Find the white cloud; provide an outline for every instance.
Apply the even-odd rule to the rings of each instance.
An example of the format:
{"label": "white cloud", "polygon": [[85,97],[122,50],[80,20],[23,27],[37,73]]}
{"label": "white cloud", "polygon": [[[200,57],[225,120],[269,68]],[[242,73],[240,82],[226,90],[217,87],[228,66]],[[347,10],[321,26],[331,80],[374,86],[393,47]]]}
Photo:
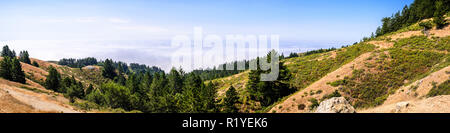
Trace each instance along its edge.
{"label": "white cloud", "polygon": [[47,23],[62,23],[68,21],[64,19],[41,19],[40,22]]}
{"label": "white cloud", "polygon": [[93,17],[88,17],[86,18],[79,18],[75,20],[76,22],[83,23],[88,23],[97,22],[97,19]]}
{"label": "white cloud", "polygon": [[119,26],[114,29],[120,30],[135,31],[139,32],[154,33],[164,33],[169,31],[170,30],[161,27],[153,26]]}
{"label": "white cloud", "polygon": [[109,18],[108,21],[112,23],[128,23],[131,21],[127,20],[118,18]]}

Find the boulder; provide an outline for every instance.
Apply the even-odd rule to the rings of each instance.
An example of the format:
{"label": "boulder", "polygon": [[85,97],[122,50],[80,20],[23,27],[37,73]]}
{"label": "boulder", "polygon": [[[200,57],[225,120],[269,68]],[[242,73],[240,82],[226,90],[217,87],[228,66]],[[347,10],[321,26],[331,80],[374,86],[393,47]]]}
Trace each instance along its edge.
{"label": "boulder", "polygon": [[353,106],[343,97],[334,97],[320,103],[320,104],[315,113],[356,113],[356,112]]}
{"label": "boulder", "polygon": [[409,104],[409,102],[400,102],[396,104],[396,108],[394,112],[399,113],[403,111],[401,110],[406,110],[404,109],[408,108]]}

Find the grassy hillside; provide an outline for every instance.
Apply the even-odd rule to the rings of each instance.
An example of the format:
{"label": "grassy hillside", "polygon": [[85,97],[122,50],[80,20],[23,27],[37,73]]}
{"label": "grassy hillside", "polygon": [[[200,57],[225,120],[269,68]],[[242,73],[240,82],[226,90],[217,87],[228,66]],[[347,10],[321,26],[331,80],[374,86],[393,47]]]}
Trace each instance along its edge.
{"label": "grassy hillside", "polygon": [[[314,88],[314,91],[306,92],[303,94],[302,90],[331,72],[335,71],[364,53],[370,53],[369,57],[352,68],[349,75],[344,77],[335,76],[342,79],[327,83],[327,85],[337,89],[339,93],[346,97],[356,108],[363,108],[381,105],[389,95],[394,93],[397,89],[425,77],[430,74],[450,65],[449,53],[450,47],[450,38],[448,34],[449,26],[439,29],[433,28],[426,31],[421,30],[425,28],[418,23],[432,21],[432,19],[428,19],[409,26],[388,34],[374,38],[369,39],[357,44],[347,47],[323,53],[319,53],[297,57],[281,60],[293,75],[289,85],[298,89],[297,93],[301,92],[303,96],[310,95],[317,93],[323,93],[321,88]],[[223,92],[232,85],[241,93],[240,105],[250,104],[248,100],[248,94],[244,84],[248,81],[247,72],[232,76],[214,80],[219,85],[219,96],[223,96]],[[278,102],[267,108],[259,107],[252,108],[257,110],[267,112],[271,108],[276,109],[278,105],[284,102],[295,94],[285,97]],[[324,98],[335,91],[333,91],[322,94]],[[297,103],[297,105],[309,105],[309,99],[307,103]],[[292,101],[304,101],[293,98]],[[325,99],[318,97],[319,102]],[[293,108],[298,106],[286,107]],[[246,109],[240,110],[244,112]],[[252,104],[257,106],[257,103]]]}
{"label": "grassy hillside", "polygon": [[[449,35],[450,26],[447,26],[441,29],[434,27],[424,31],[424,27],[420,26],[419,23],[430,21],[433,19],[428,19],[395,32],[390,33],[382,36],[365,40],[361,44],[367,43],[373,44],[378,48],[368,50],[370,54],[364,61],[353,65],[351,74],[340,79],[327,83],[329,85],[316,85],[324,83],[316,83],[315,87],[320,86],[324,87],[331,86],[348,99],[356,108],[363,108],[372,107],[383,104],[384,101],[399,88],[410,84],[450,65],[449,52],[450,48]],[[288,59],[286,64],[292,72],[296,72],[295,68],[304,71],[293,79],[293,85],[300,88],[310,85],[308,81],[317,81],[317,79],[327,80],[322,76],[337,69],[330,69],[328,68],[340,67],[339,61],[329,59],[335,51],[331,52],[312,56],[308,60],[303,57]],[[311,105],[311,99],[305,99],[302,97],[311,97],[309,93],[322,92],[323,88],[309,88],[307,92],[301,90],[295,94],[304,94],[300,97],[295,95],[288,96],[290,100],[284,100],[273,106],[272,110],[276,111],[281,109],[285,112],[300,111],[296,109],[297,105]],[[353,56],[341,56],[337,55],[341,62],[345,64],[361,54],[353,52]],[[320,101],[324,100],[331,91],[322,96],[313,96],[313,102],[315,98]],[[312,69],[306,65],[291,65],[298,63],[312,65],[319,64],[318,68]],[[327,62],[317,63],[324,59],[328,59]],[[433,89],[435,93],[443,91],[442,89],[438,91]],[[345,50],[346,49],[338,49],[337,52]],[[299,100],[298,98],[303,98],[303,100]],[[336,61],[333,63],[326,63]],[[442,78],[449,78],[447,76]],[[298,78],[304,76],[304,78]]]}

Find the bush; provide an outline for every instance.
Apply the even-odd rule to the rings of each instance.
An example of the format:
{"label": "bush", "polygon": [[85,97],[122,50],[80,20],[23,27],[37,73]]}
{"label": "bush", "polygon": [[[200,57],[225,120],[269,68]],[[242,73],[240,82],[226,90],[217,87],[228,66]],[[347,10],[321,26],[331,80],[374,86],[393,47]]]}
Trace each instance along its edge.
{"label": "bush", "polygon": [[345,84],[345,80],[339,80],[329,83],[330,86],[337,87],[340,85],[341,85]]}
{"label": "bush", "polygon": [[431,89],[427,95],[427,97],[432,97],[440,95],[450,95],[450,80],[448,80],[438,86],[435,85],[437,84],[433,84],[433,88]]}
{"label": "bush", "polygon": [[313,98],[312,98],[308,100],[310,101],[308,102],[311,102],[311,105],[309,107],[310,110],[314,110],[315,108],[319,106],[319,103],[317,99]]}
{"label": "bush", "polygon": [[298,110],[304,110],[306,107],[306,105],[304,104],[299,104],[298,106]]}
{"label": "bush", "polygon": [[328,95],[322,96],[324,97],[320,100],[323,101],[327,99],[329,99],[335,97],[341,97],[342,95],[338,92],[340,91],[336,90],[334,92]]}
{"label": "bush", "polygon": [[418,23],[420,24],[418,25],[422,27],[426,30],[432,29],[433,25],[430,21],[427,21],[425,22]]}
{"label": "bush", "polygon": [[40,67],[40,65],[35,61],[33,61],[32,65],[36,67]]}
{"label": "bush", "polygon": [[445,18],[442,16],[437,16],[439,17],[434,17],[433,23],[435,23],[438,29],[442,29],[446,24]]}

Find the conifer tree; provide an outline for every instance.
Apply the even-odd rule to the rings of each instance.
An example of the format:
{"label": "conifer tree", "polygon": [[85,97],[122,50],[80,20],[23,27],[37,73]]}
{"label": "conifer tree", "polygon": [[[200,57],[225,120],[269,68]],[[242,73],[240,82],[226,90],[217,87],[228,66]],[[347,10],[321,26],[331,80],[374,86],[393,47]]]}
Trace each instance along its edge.
{"label": "conifer tree", "polygon": [[21,83],[26,83],[25,75],[19,60],[15,58],[14,57],[11,61],[12,65],[11,63],[12,68],[11,66],[12,81],[18,82]]}
{"label": "conifer tree", "polygon": [[224,100],[224,111],[228,113],[237,113],[239,110],[235,105],[238,101],[239,100],[238,93],[237,93],[235,88],[232,85],[226,92],[226,96]]}
{"label": "conifer tree", "polygon": [[28,64],[31,64],[31,61],[29,57],[28,51],[21,51],[19,55],[19,57],[20,61]]}
{"label": "conifer tree", "polygon": [[3,79],[4,78],[8,80],[11,80],[12,79],[11,68],[11,58],[7,56],[3,57],[3,60],[0,61],[0,75]]}
{"label": "conifer tree", "polygon": [[5,45],[2,50],[1,55],[3,57],[8,57],[15,58],[16,57],[15,52],[10,50],[8,45]]}
{"label": "conifer tree", "polygon": [[54,91],[59,91],[59,90],[61,86],[60,81],[61,83],[61,76],[57,70],[52,66],[51,65],[48,69],[49,74],[46,79],[45,84],[46,88]]}
{"label": "conifer tree", "polygon": [[113,61],[110,59],[106,59],[104,63],[104,64],[103,68],[104,67],[102,71],[102,76],[109,79],[113,79],[117,76],[117,72],[116,74],[115,69],[113,65]]}

